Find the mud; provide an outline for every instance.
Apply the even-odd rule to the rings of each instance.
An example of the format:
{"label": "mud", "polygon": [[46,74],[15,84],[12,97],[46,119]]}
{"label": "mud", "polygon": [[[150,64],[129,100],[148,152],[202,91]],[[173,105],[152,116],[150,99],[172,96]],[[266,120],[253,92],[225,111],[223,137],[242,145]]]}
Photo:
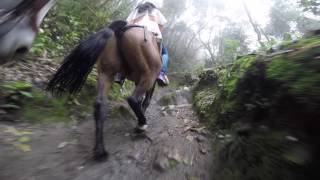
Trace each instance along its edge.
{"label": "mud", "polygon": [[[158,105],[157,101],[166,93],[175,92],[169,89],[157,89],[154,99],[147,112],[149,128],[145,135],[136,135],[133,131],[137,121],[133,115],[121,115],[108,119],[105,124],[105,145],[110,157],[106,161],[100,162],[93,161],[92,152],[94,140],[94,122],[92,118],[67,124],[46,124],[36,125],[20,123],[8,123],[0,122],[0,180],[109,180],[207,180],[212,179],[210,174],[213,164],[211,135],[200,123],[190,104],[185,104],[189,100],[181,98],[177,104],[164,107]],[[19,142],[29,145],[30,149],[18,147]],[[24,133],[12,133],[12,128]],[[120,106],[127,108],[126,102]],[[180,91],[176,91],[178,97],[184,97],[179,95]]]}

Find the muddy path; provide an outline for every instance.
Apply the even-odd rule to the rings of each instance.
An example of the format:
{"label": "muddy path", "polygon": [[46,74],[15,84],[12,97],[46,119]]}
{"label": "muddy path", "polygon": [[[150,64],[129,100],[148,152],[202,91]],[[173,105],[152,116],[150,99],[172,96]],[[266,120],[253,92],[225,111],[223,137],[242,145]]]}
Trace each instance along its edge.
{"label": "muddy path", "polygon": [[[0,122],[0,180],[7,180],[112,180],[181,180],[210,180],[210,169],[212,169],[211,136],[205,128],[200,123],[186,97],[182,96],[180,91],[158,88],[147,113],[149,128],[145,136],[138,136],[132,132],[136,122],[135,117],[129,113],[121,113],[105,122],[105,145],[109,155],[108,161],[98,162],[93,160],[92,155],[94,124],[92,117],[78,123],[62,124],[34,125],[19,123],[11,124]],[[168,93],[172,93],[177,98],[175,105],[160,106],[158,100]],[[128,106],[124,103],[111,107],[126,110]],[[28,145],[21,147],[21,143]]]}

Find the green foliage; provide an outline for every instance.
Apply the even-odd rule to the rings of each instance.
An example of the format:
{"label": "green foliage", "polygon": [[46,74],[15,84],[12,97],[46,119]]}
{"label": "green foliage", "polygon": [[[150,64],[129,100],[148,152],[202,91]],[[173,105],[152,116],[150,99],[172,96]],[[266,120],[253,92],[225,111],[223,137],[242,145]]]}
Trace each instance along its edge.
{"label": "green foliage", "polygon": [[225,42],[225,47],[224,54],[225,52],[224,58],[228,60],[232,60],[232,62],[235,58],[237,54],[237,51],[240,46],[240,41],[235,39],[230,39],[228,38],[224,40]]}
{"label": "green foliage", "polygon": [[282,45],[284,50],[290,49],[294,49],[299,48],[302,46],[304,46],[304,50],[308,50],[311,47],[318,46],[320,43],[320,38],[319,36],[315,36],[317,37],[303,38],[299,39],[299,41],[293,43],[291,42],[287,42],[283,44]]}
{"label": "green foliage", "polygon": [[112,87],[111,92],[108,96],[109,99],[113,101],[122,101],[126,99],[126,98],[130,96],[134,88],[134,83],[130,81],[127,80],[122,87],[117,83],[114,83]]}
{"label": "green foliage", "polygon": [[24,82],[11,82],[1,85],[0,86],[1,87],[5,90],[16,92],[21,91],[27,91],[31,89],[32,87],[32,85],[28,83]]}
{"label": "green foliage", "polygon": [[217,91],[214,87],[212,87],[210,88],[196,92],[194,96],[194,105],[198,111],[198,113],[202,119],[203,120],[207,121],[211,119],[212,119],[212,110],[211,108],[213,103],[215,102],[217,94],[216,95]]}
{"label": "green foliage", "polygon": [[63,56],[73,48],[80,40],[106,26],[112,21],[116,19],[125,19],[135,1],[124,0],[120,2],[111,0],[61,0],[56,2],[56,4],[49,12],[41,26],[40,32],[31,50],[37,56],[48,53],[49,56],[58,57]]}
{"label": "green foliage", "polygon": [[60,98],[54,98],[47,96],[42,92],[35,90],[33,93],[34,98],[24,103],[23,108],[22,117],[26,120],[30,122],[37,123],[61,122],[66,122],[70,121],[71,118],[69,117],[70,113],[70,109],[68,106],[68,98],[64,97]]}
{"label": "green foliage", "polygon": [[237,59],[232,67],[231,71],[232,72],[224,74],[228,77],[225,77],[221,78],[225,80],[225,81],[223,85],[223,90],[226,94],[226,97],[231,98],[233,98],[235,95],[236,86],[238,82],[243,76],[248,69],[256,59],[256,55],[247,55]]}
{"label": "green foliage", "polygon": [[[290,59],[282,56],[274,58],[274,60],[269,64],[267,68],[266,73],[267,78],[276,80],[282,83],[285,88],[287,88],[292,95],[299,97],[305,101],[311,103],[319,99],[318,94],[320,92],[320,88],[319,84],[320,80],[320,75],[314,67],[318,67],[320,65],[318,61],[314,61],[314,58],[320,50],[320,43],[319,39],[312,38],[310,39],[299,42],[300,46],[305,43],[303,50],[300,50],[299,54],[298,54]],[[297,47],[296,43],[293,47]]]}
{"label": "green foliage", "polygon": [[21,102],[26,99],[34,98],[31,92],[32,86],[31,84],[24,82],[9,82],[1,85],[0,86],[0,101],[2,98],[5,99],[5,104],[2,104],[1,107],[7,109],[20,109]]}

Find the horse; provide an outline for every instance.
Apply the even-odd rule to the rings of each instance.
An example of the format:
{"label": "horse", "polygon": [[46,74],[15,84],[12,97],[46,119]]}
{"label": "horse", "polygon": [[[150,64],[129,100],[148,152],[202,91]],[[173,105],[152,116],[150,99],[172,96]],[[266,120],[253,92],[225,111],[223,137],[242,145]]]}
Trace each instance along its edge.
{"label": "horse", "polygon": [[27,53],[26,52],[30,49],[35,38],[39,30],[40,25],[46,15],[55,2],[55,0],[0,0],[0,65],[12,60],[14,56]]}
{"label": "horse", "polygon": [[81,89],[93,67],[97,64],[98,73],[97,86],[97,95],[94,106],[95,134],[94,156],[98,161],[109,156],[104,147],[103,132],[104,121],[107,119],[107,112],[108,106],[106,96],[114,82],[114,76],[119,72],[135,83],[135,88],[131,96],[126,100],[138,119],[138,124],[136,129],[138,133],[145,132],[147,125],[147,120],[145,116],[145,112],[149,105],[156,85],[156,80],[161,68],[162,63],[160,53],[160,48],[153,33],[149,32],[143,26],[129,25],[124,21],[115,21],[110,25],[90,36],[85,40],[79,43],[67,57],[65,58],[55,74],[49,82],[46,89],[54,94],[61,94],[65,93],[72,94],[77,94]]}

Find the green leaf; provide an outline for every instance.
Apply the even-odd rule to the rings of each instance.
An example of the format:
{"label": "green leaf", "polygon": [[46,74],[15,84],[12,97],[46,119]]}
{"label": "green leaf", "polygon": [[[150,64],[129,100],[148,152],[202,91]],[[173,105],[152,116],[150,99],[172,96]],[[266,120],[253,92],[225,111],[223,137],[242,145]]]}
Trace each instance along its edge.
{"label": "green leaf", "polygon": [[31,146],[26,144],[14,144],[14,146],[23,152],[30,152],[31,150]]}
{"label": "green leaf", "polygon": [[10,104],[3,104],[5,105],[0,105],[0,108],[3,109],[9,109],[18,110],[22,108],[16,105]]}
{"label": "green leaf", "polygon": [[33,98],[33,97],[32,93],[24,91],[20,91],[19,93],[24,96],[29,98]]}
{"label": "green leaf", "polygon": [[28,90],[33,87],[32,86],[32,85],[28,83],[24,82],[12,82],[8,83],[0,86],[8,90],[18,91],[21,90],[19,91],[24,90]]}
{"label": "green leaf", "polygon": [[24,137],[21,137],[17,140],[21,143],[27,143],[31,141],[31,138],[30,137],[22,136]]}

